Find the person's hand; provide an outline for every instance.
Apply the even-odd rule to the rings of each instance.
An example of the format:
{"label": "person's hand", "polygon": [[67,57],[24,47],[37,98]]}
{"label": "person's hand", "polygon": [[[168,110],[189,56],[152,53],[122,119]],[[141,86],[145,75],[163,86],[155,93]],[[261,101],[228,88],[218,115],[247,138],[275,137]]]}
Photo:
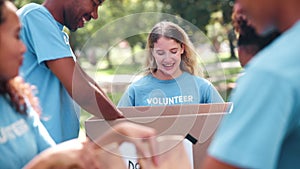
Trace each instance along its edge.
{"label": "person's hand", "polygon": [[98,147],[95,147],[95,144],[89,141],[82,143],[76,139],[72,139],[74,140],[67,141],[57,145],[44,151],[39,155],[35,157],[32,161],[27,164],[24,169],[39,169],[43,168],[48,169],[46,168],[57,169],[69,169],[73,168],[80,169],[100,169],[100,163],[97,155]]}
{"label": "person's hand", "polygon": [[155,151],[156,146],[155,145],[154,146],[155,142],[156,131],[152,128],[132,123],[128,122],[123,122],[112,126],[112,129],[106,132],[106,133],[96,140],[94,140],[95,143],[101,147],[102,147],[109,144],[114,142],[120,145],[121,143],[126,142],[130,142],[136,145],[137,150],[141,157],[148,157],[152,155],[152,159],[154,164],[158,166],[158,162],[156,156],[153,156],[155,154],[156,150]]}
{"label": "person's hand", "polygon": [[[102,151],[101,147],[109,144],[114,142],[115,143],[120,144],[125,141],[131,142],[135,144],[137,148],[137,150],[143,154],[149,153],[148,151],[154,152],[154,142],[153,140],[156,133],[154,129],[132,123],[127,122],[123,122],[118,124],[114,126],[102,136],[97,140],[93,142],[89,140],[83,143],[76,139],[64,142],[46,150],[37,156],[24,167],[24,169],[38,169],[42,168],[61,169],[69,169],[73,168],[80,169],[101,169],[102,164],[100,162],[106,160],[99,160],[99,152]],[[149,150],[144,150],[145,146],[145,140],[147,140],[149,146],[150,144]],[[155,156],[152,157],[153,161],[155,165],[157,165],[157,161]]]}

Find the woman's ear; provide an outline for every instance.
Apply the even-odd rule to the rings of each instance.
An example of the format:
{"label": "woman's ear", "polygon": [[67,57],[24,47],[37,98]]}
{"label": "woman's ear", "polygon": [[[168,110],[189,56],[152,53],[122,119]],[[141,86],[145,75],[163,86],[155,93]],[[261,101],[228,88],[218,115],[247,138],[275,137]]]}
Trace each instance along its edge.
{"label": "woman's ear", "polygon": [[185,49],[185,45],[183,44],[181,44],[181,54],[183,54]]}

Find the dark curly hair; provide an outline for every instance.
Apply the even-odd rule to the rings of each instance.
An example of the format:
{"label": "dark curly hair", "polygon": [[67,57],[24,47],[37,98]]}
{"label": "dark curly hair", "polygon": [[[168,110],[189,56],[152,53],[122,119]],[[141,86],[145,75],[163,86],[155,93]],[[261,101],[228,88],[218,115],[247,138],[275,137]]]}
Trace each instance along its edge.
{"label": "dark curly hair", "polygon": [[5,81],[1,80],[0,83],[0,94],[6,96],[6,97],[11,103],[12,107],[18,112],[22,114],[26,114],[27,110],[27,106],[25,102],[25,100],[21,92],[18,88],[18,86],[16,82],[12,79],[13,80]]}
{"label": "dark curly hair", "polygon": [[242,46],[253,45],[257,47],[257,52],[262,49],[269,44],[276,38],[280,35],[280,33],[276,31],[273,32],[265,36],[258,35],[255,30],[254,28],[248,20],[245,15],[242,14],[241,11],[234,11],[232,16],[232,20],[233,24],[235,30],[238,35],[238,40],[237,44],[238,46]]}
{"label": "dark curly hair", "polygon": [[276,31],[273,32],[265,36],[261,36],[257,34],[255,30],[248,22],[245,17],[238,17],[236,22],[237,22],[239,32],[238,42],[238,46],[251,45],[255,45],[258,47],[258,51],[262,49],[269,44],[277,37],[281,34],[280,33]]}

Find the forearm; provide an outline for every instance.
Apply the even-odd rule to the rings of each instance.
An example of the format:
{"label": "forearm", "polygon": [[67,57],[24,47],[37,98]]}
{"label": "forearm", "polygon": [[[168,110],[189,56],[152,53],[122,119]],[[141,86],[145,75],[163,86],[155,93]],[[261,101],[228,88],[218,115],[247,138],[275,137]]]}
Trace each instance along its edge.
{"label": "forearm", "polygon": [[58,78],[72,98],[84,109],[88,112],[94,115],[99,117],[103,117],[108,120],[116,119],[117,118],[122,117],[121,112],[116,109],[114,105],[93,79],[88,76],[81,68],[79,64],[75,62],[72,58],[64,58],[55,60],[47,61],[47,65],[51,70]]}
{"label": "forearm", "polygon": [[[90,113],[98,117],[102,117],[106,119],[107,120],[112,120],[118,118],[123,117],[121,113],[116,107],[106,94],[98,85],[92,78],[90,78],[78,65],[77,70],[77,74],[75,71],[74,82],[72,96],[77,103],[83,108]],[[81,75],[79,76],[76,75]]]}
{"label": "forearm", "polygon": [[58,169],[63,167],[64,156],[62,154],[56,153],[49,149],[37,156],[26,165],[23,169],[42,169],[40,168],[49,169],[47,168],[56,169],[56,168]]}
{"label": "forearm", "polygon": [[94,79],[91,78],[87,73],[82,70],[82,74],[85,76],[87,81],[89,81],[91,85],[97,89],[107,97],[108,97],[106,94]]}
{"label": "forearm", "polygon": [[99,117],[99,115],[103,117],[104,119],[108,120],[112,120],[123,117],[122,113],[118,110],[114,104],[106,95],[103,91],[96,86],[90,84],[92,89],[94,93],[92,100],[94,100],[86,104],[90,104],[91,105],[87,105],[86,110],[94,115]]}
{"label": "forearm", "polygon": [[26,169],[68,169],[72,168],[81,169],[96,168],[100,168],[100,165],[98,157],[98,146],[91,142],[86,142],[82,143],[77,138],[72,140],[66,141],[57,145],[47,149],[38,155],[23,168]]}

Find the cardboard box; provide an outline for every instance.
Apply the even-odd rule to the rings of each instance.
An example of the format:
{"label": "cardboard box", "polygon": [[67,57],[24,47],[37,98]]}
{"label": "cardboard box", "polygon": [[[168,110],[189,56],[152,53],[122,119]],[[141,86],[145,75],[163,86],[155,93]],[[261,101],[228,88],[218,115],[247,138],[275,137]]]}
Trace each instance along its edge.
{"label": "cardboard box", "polygon": [[91,138],[92,140],[97,138],[112,127],[111,126],[121,122],[127,121],[155,128],[158,135],[182,135],[189,139],[193,144],[193,165],[195,169],[199,168],[204,158],[206,151],[217,128],[223,116],[231,112],[232,107],[232,103],[228,102],[227,103],[207,104],[189,104],[183,105],[161,106],[129,107],[119,108],[126,118],[109,121],[96,117],[92,117],[85,122],[85,126],[87,137]]}

